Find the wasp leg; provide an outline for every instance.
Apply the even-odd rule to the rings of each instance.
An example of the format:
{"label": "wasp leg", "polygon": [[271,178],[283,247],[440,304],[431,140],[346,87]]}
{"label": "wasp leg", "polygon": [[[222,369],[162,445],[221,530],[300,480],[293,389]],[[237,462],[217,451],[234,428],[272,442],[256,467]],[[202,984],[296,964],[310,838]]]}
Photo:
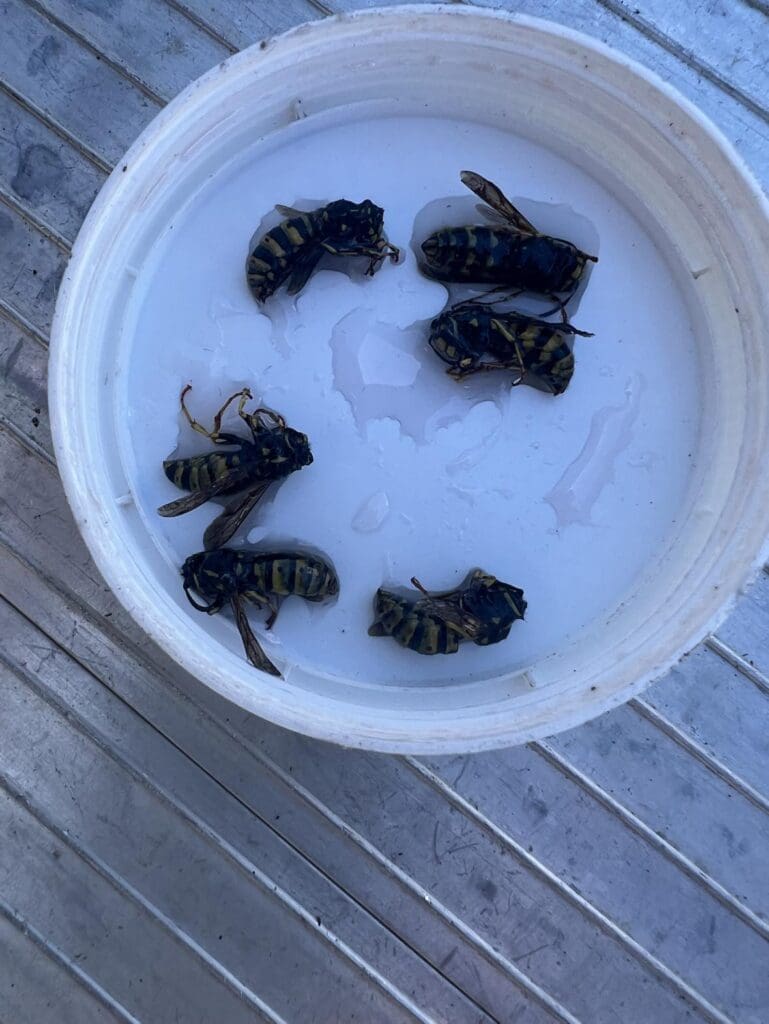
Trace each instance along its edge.
{"label": "wasp leg", "polygon": [[447,374],[458,380],[477,371],[479,364],[476,361],[468,366],[456,365],[450,366],[446,371]]}
{"label": "wasp leg", "polygon": [[242,416],[242,410],[246,402],[252,398],[250,390],[245,388],[229,397],[215,415],[212,430],[208,430],[195,419],[191,415],[186,407],[185,398],[187,394],[192,388],[192,384],[187,384],[181,393],[180,398],[181,409],[191,428],[206,437],[215,442],[221,431],[221,423],[224,412],[235,399],[240,398],[238,413]]}
{"label": "wasp leg", "polygon": [[328,242],[323,242],[322,245],[325,250],[332,255],[339,256],[368,256],[372,262],[380,262],[384,260],[386,254],[376,247],[361,245],[337,246]]}
{"label": "wasp leg", "polygon": [[513,343],[519,364],[519,371],[520,375],[518,379],[513,382],[512,386],[518,386],[523,382],[527,374],[527,369],[519,343],[517,339],[513,339]]}
{"label": "wasp leg", "polygon": [[387,241],[382,240],[382,241],[379,247],[382,253],[383,258],[388,255],[393,263],[397,264],[400,258],[400,248]]}
{"label": "wasp leg", "polygon": [[[250,416],[255,418],[260,417],[271,420],[279,429],[284,430],[286,426],[286,421],[284,417],[272,410],[262,407],[258,407]],[[249,416],[244,416],[244,419],[248,422]]]}
{"label": "wasp leg", "polygon": [[[521,288],[515,289],[510,289],[505,285],[500,285],[482,293],[477,298],[468,300],[458,305],[463,306],[477,302],[483,304],[492,304],[508,302],[521,294],[526,290]],[[489,296],[493,296],[499,293],[503,293],[498,298],[492,299],[488,299]]]}
{"label": "wasp leg", "polygon": [[193,598],[190,591],[190,586],[184,583],[183,590],[189,602],[196,610],[204,612],[210,615],[219,612],[223,605],[223,599],[219,597],[215,598],[213,602],[207,605],[199,603]]}
{"label": "wasp leg", "polygon": [[592,337],[594,336],[593,332],[588,332],[580,330],[576,328],[568,322],[568,316],[564,305],[561,311],[561,316],[563,325],[569,328],[568,333],[584,337]]}
{"label": "wasp leg", "polygon": [[460,370],[452,375],[456,380],[460,380],[475,373],[499,370],[516,370],[519,374],[518,380],[513,381],[512,386],[517,386],[522,383],[527,374],[527,371],[519,356],[519,360],[515,362],[511,361],[505,362],[493,362],[480,363],[470,368]]}
{"label": "wasp leg", "polygon": [[267,601],[266,606],[270,611],[271,613],[265,624],[265,628],[269,630],[271,629],[275,622],[278,614],[279,608]]}
{"label": "wasp leg", "polygon": [[268,597],[253,590],[246,591],[247,598],[259,607],[260,610],[269,610],[270,615],[265,624],[265,629],[271,629],[278,615],[279,607],[273,604]]}

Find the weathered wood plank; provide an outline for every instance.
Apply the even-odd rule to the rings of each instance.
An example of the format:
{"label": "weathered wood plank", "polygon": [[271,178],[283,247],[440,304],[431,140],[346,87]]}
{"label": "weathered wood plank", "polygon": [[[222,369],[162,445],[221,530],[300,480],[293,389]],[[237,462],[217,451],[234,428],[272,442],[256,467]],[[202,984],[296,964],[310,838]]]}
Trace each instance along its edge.
{"label": "weathered wood plank", "polygon": [[47,410],[46,375],[46,354],[37,341],[33,339],[0,314],[0,384],[2,399],[0,414],[29,435],[52,456],[53,449]]}
{"label": "weathered wood plank", "polygon": [[115,163],[160,108],[95,54],[19,0],[0,0],[0,20],[3,26],[3,60],[0,66],[0,79],[51,117],[76,139],[108,162]]}
{"label": "weathered wood plank", "polygon": [[321,11],[308,0],[284,0],[279,4],[267,4],[259,0],[173,0],[174,6],[188,11],[193,18],[199,19],[208,26],[221,38],[229,43],[233,49],[243,49],[264,38],[277,34],[306,21],[314,20],[322,16]]}
{"label": "weathered wood plank", "polygon": [[[475,927],[491,943],[520,964],[581,1020],[641,1022],[658,1013],[666,1021],[700,1017],[682,1002],[677,990],[655,979],[651,967],[575,905],[539,871],[535,871],[428,786],[418,782],[403,761],[350,751],[337,751],[265,725],[253,730],[255,740],[277,761],[382,850],[438,898]],[[566,834],[561,826],[556,831],[562,853],[570,831],[576,829],[580,814],[591,813],[590,827],[581,838],[583,858],[579,871],[570,873],[577,891],[592,884],[592,865],[604,859],[601,814],[559,781],[554,788],[572,802]],[[530,822],[509,805],[509,794],[499,779],[486,775],[480,787],[488,796],[491,783],[501,807],[496,817],[506,829],[518,829],[522,843],[529,846],[534,842]],[[614,843],[626,869],[633,856],[632,841],[620,834]],[[547,765],[531,769],[535,788],[548,773]],[[681,884],[674,871],[668,870],[668,884]],[[241,727],[251,733],[251,725],[245,719]],[[600,1005],[591,993],[601,990]],[[625,911],[618,918],[626,928]],[[517,825],[506,819],[517,816]]]}
{"label": "weathered wood plank", "polygon": [[443,781],[606,914],[711,1002],[739,1020],[759,1024],[766,993],[756,990],[756,966],[766,955],[766,942],[704,890],[590,796],[581,787],[526,747],[472,757],[425,760]]}
{"label": "weathered wood plank", "polygon": [[4,191],[72,244],[83,219],[105,177],[103,172],[5,93],[0,91],[0,192]]}
{"label": "weathered wood plank", "polygon": [[73,980],[71,975],[27,936],[20,928],[0,913],[0,1019],[11,1024],[102,1024],[116,1020],[115,1015],[84,987]]}
{"label": "weathered wood plank", "polygon": [[698,69],[705,68],[724,83],[724,87],[743,96],[769,116],[766,100],[769,89],[769,71],[766,60],[766,41],[769,30],[765,14],[736,0],[689,0],[684,7],[659,0],[612,0],[611,6],[652,38],[659,40],[682,60]]}
{"label": "weathered wood plank", "polygon": [[643,700],[657,710],[727,767],[765,796],[769,795],[769,699],[714,653],[704,648],[698,648],[663,679],[644,693]]}
{"label": "weathered wood plank", "polygon": [[626,706],[577,729],[551,739],[547,743],[657,834],[663,837],[739,900],[769,920],[769,862],[764,853],[769,844],[769,817],[658,729]]}
{"label": "weathered wood plank", "polygon": [[68,27],[154,95],[167,101],[172,98],[191,81],[230,55],[231,51],[215,40],[173,7],[156,0],[133,0],[129,3],[83,3],[79,0],[31,0],[35,7]]}
{"label": "weathered wood plank", "polygon": [[[131,1012],[140,1018],[173,1020],[176,1012],[186,1021],[196,1024],[219,1019],[245,1024],[255,1019],[254,1008],[218,977],[201,966],[189,948],[138,902],[130,899],[77,853],[5,788],[0,788],[0,819],[4,840],[0,847],[0,885],[16,910],[71,958],[84,960],[93,979],[118,999]],[[45,737],[34,736],[27,741],[39,746]],[[57,899],[40,899],[45,892],[57,894]]]}
{"label": "weathered wood plank", "polygon": [[[14,638],[7,659],[23,658],[36,683],[49,692],[61,674],[68,674],[81,691],[81,705],[93,691],[111,720],[109,737],[94,733],[95,741],[16,678],[1,683],[5,709],[0,773],[10,776],[39,803],[55,810],[57,824],[126,882],[249,989],[260,994],[283,1017],[306,1020],[353,1019],[355,1000],[362,999],[380,1019],[412,1019],[407,1012],[367,975],[326,939],[317,919],[333,932],[339,924],[362,949],[368,948],[388,971],[405,977],[432,1012],[462,1021],[488,1021],[457,1000],[452,1007],[451,990],[431,971],[423,969],[409,951],[371,922],[274,836],[173,747],[104,690],[6,605],[0,609],[0,620]],[[194,795],[196,807],[182,813],[154,790],[164,790],[164,779],[186,774],[185,790]],[[283,883],[289,884],[289,898],[303,906],[311,927],[272,893]],[[23,737],[44,733],[49,756],[41,760],[36,744],[24,744]],[[271,958],[280,950],[290,954],[290,969],[277,972]],[[122,758],[116,738],[122,727],[126,734],[119,744],[130,752],[134,764]],[[88,788],[88,802],[81,801],[84,778],[100,780]],[[287,984],[294,971],[308,982],[300,987]],[[229,852],[229,838],[237,842],[238,857]],[[110,743],[110,755],[100,748],[99,740]],[[226,836],[216,829],[220,821],[226,823]]]}
{"label": "weathered wood plank", "polygon": [[40,331],[47,334],[50,329],[56,294],[66,263],[66,257],[54,243],[43,236],[14,210],[0,202],[0,248],[4,256],[0,263],[0,297],[16,309]]}
{"label": "weathered wood plank", "polygon": [[716,632],[716,636],[757,669],[765,676],[769,678],[769,574],[762,572],[747,591],[738,601],[732,614]]}

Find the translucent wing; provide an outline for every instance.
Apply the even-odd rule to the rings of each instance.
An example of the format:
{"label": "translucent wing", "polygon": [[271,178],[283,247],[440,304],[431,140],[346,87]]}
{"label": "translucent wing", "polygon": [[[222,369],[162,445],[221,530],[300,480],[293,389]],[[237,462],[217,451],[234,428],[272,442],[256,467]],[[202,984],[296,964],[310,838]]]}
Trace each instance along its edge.
{"label": "translucent wing", "polygon": [[467,640],[474,640],[480,633],[483,627],[483,622],[476,616],[462,609],[456,604],[446,600],[430,598],[426,600],[430,605],[431,612],[436,616],[441,618],[449,626]]}
{"label": "translucent wing", "polygon": [[212,482],[206,487],[193,491],[182,497],[161,506],[157,510],[160,515],[166,517],[173,517],[183,514],[196,508],[232,485],[233,481],[226,476]]}
{"label": "translucent wing", "polygon": [[294,295],[301,291],[305,286],[323,253],[322,247],[313,245],[297,259],[288,282],[287,291],[288,295]]}
{"label": "translucent wing", "polygon": [[438,596],[431,596],[416,578],[412,577],[411,583],[423,594],[422,604],[426,605],[432,614],[440,618],[460,635],[469,640],[474,640],[479,634],[484,625],[481,619],[460,607],[461,589],[446,592]]}
{"label": "translucent wing", "polygon": [[285,218],[292,218],[304,215],[308,211],[302,211],[292,207],[281,204],[275,204],[275,210]]}
{"label": "translucent wing", "polygon": [[256,638],[248,621],[242,599],[237,595],[231,598],[231,606],[239,633],[242,640],[247,658],[254,667],[274,676],[280,677],[281,673],[267,657]]}
{"label": "translucent wing", "polygon": [[496,185],[475,172],[467,171],[462,171],[460,176],[463,183],[489,206],[500,214],[520,232],[537,236],[538,231],[508,199]]}
{"label": "translucent wing", "polygon": [[258,484],[243,495],[239,495],[227,504],[222,512],[212,522],[207,528],[203,538],[205,550],[212,550],[225,546],[230,539],[243,523],[261,498],[272,481],[266,481]]}

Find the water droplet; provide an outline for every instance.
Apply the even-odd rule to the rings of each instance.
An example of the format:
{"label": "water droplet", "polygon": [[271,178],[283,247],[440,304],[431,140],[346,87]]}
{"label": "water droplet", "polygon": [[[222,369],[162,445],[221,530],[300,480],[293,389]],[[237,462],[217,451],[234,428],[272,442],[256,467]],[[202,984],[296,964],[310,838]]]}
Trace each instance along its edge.
{"label": "water droplet", "polygon": [[592,418],[588,436],[578,456],[567,468],[557,483],[544,499],[554,509],[558,526],[562,528],[573,524],[592,525],[591,512],[602,491],[613,480],[616,458],[626,449],[633,439],[633,427],[640,408],[640,397],[646,383],[639,374],[626,381],[625,392],[626,402],[621,406],[607,406],[597,411]]}
{"label": "water droplet", "polygon": [[382,491],[378,491],[365,500],[358,509],[351,522],[352,528],[360,533],[367,533],[374,532],[380,528],[389,515],[390,507],[388,495]]}

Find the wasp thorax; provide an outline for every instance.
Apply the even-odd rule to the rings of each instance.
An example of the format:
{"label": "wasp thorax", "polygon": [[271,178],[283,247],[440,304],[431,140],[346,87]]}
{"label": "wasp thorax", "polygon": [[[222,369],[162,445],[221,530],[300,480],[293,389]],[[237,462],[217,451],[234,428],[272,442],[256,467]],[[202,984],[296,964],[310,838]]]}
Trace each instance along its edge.
{"label": "wasp thorax", "polygon": [[382,234],[384,222],[384,210],[368,199],[358,204],[347,200],[339,200],[329,204],[325,209],[328,233],[340,239],[362,241],[379,239]]}

